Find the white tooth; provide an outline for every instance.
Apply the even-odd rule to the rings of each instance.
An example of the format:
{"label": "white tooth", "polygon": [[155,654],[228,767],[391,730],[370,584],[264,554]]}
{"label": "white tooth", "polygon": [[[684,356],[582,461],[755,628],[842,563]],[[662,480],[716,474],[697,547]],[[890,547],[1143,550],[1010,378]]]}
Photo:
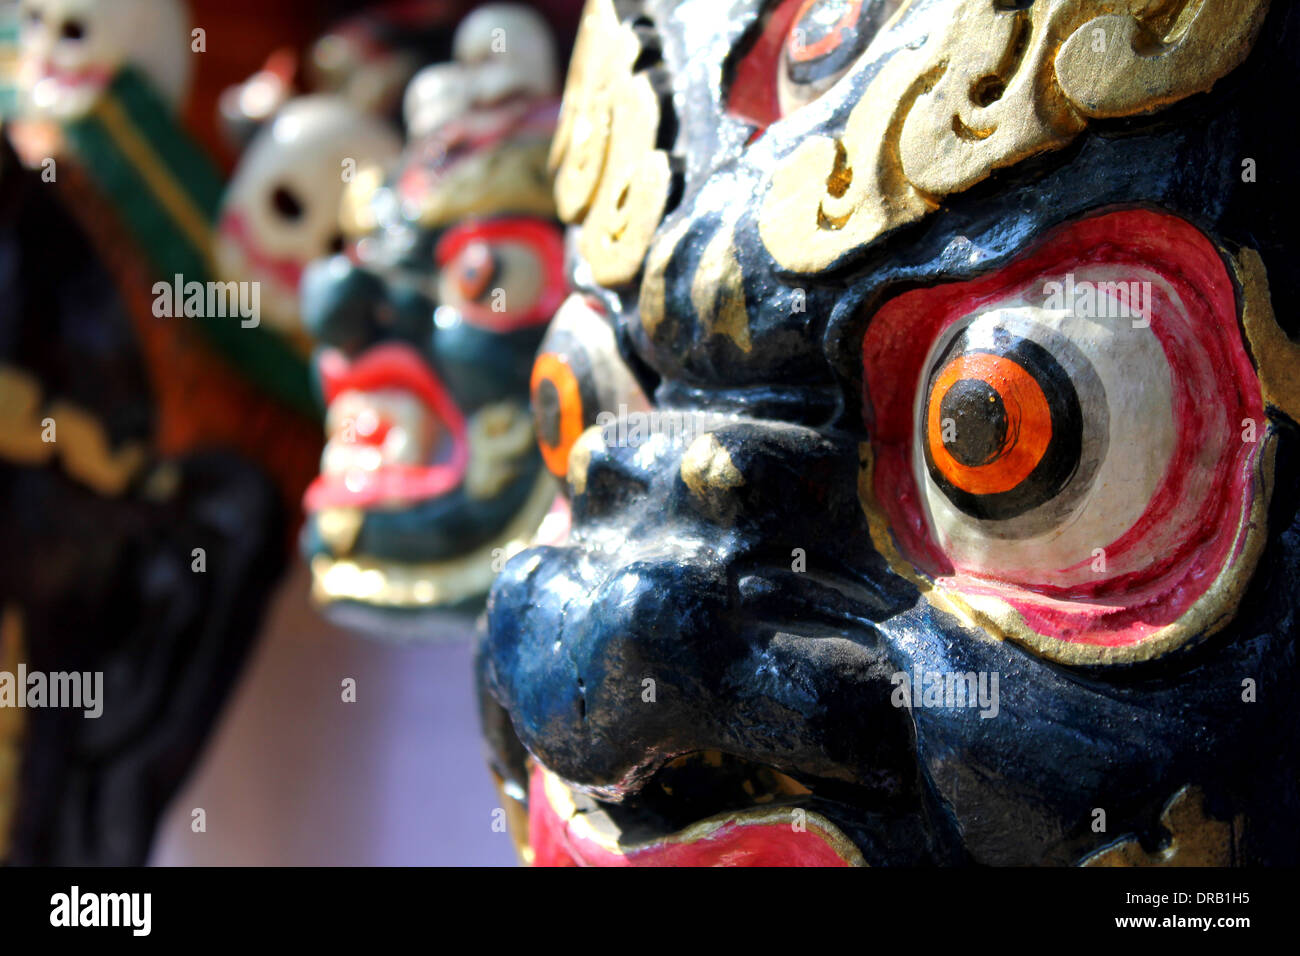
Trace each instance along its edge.
{"label": "white tooth", "polygon": [[391,428],[385,438],[383,445],[384,456],[387,460],[395,463],[412,464],[419,464],[419,450],[408,429],[400,424]]}
{"label": "white tooth", "polygon": [[322,456],[321,468],[325,474],[339,474],[346,470],[350,462],[349,448],[336,439],[331,439],[325,446]]}
{"label": "white tooth", "polygon": [[378,469],[385,463],[383,455],[379,448],[372,446],[362,446],[357,451],[355,463],[356,467],[370,472]]}
{"label": "white tooth", "polygon": [[376,410],[372,408],[362,408],[357,414],[355,420],[355,425],[358,436],[364,436],[372,434],[378,427],[380,423],[380,418]]}
{"label": "white tooth", "polygon": [[[436,430],[432,418],[423,404],[411,394],[398,389],[387,389],[369,393],[353,390],[342,392],[328,408],[326,423],[329,438],[322,456],[322,472],[339,474],[352,470],[373,471],[387,464],[423,464],[432,453],[432,436]],[[385,422],[390,427],[381,446],[366,443],[365,437],[372,434]]]}

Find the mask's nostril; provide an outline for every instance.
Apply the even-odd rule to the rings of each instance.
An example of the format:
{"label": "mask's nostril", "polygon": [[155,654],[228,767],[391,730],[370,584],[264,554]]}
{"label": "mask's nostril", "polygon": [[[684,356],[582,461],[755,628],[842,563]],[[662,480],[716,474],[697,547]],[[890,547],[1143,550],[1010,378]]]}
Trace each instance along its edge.
{"label": "mask's nostril", "polygon": [[63,39],[75,42],[81,41],[85,36],[86,30],[82,21],[76,20],[69,20],[64,22],[61,28],[60,34]]}

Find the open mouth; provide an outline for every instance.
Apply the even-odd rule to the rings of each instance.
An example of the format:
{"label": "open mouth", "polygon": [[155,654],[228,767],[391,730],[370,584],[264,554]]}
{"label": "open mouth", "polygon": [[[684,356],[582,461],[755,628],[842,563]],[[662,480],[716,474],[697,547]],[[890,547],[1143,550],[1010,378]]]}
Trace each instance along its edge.
{"label": "open mouth", "polygon": [[352,362],[336,349],[322,352],[317,362],[328,407],[326,421],[327,440],[322,459],[322,471],[306,492],[305,507],[310,513],[329,508],[403,507],[452,492],[463,480],[469,459],[465,420],[452,398],[421,356],[410,345],[386,343],[373,347]]}
{"label": "open mouth", "polygon": [[531,773],[529,801],[529,836],[531,863],[537,866],[860,866],[866,864],[859,849],[827,818],[807,808],[812,793],[792,778],[770,768],[753,765],[713,751],[679,757],[661,770],[634,807],[605,803],[574,790],[545,768],[535,764]]}
{"label": "open mouth", "polygon": [[223,254],[232,261],[232,267],[224,270],[231,275],[243,275],[251,272],[263,279],[274,283],[286,296],[297,297],[305,264],[291,257],[275,256],[261,249],[254,240],[244,213],[232,208],[221,217],[218,233],[223,248]]}
{"label": "open mouth", "polygon": [[60,87],[71,90],[94,89],[107,88],[113,77],[112,71],[104,67],[89,65],[78,68],[63,68],[51,62],[45,62],[39,66],[36,72],[40,80],[52,81]]}

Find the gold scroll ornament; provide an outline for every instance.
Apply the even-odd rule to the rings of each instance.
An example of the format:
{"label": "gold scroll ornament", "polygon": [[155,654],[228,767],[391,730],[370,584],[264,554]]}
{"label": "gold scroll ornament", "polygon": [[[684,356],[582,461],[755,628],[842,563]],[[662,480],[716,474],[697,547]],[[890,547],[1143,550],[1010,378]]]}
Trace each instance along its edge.
{"label": "gold scroll ornament", "polygon": [[[908,6],[893,21],[919,41],[899,44],[870,79],[839,136],[813,135],[804,140],[773,172],[759,220],[761,239],[781,268],[798,274],[825,270],[844,254],[936,209],[943,197],[964,191],[999,169],[1068,144],[1093,119],[1148,113],[1207,89],[1243,61],[1258,34],[1269,0],[1043,0],[1024,10],[1006,9],[989,0],[953,0],[915,11],[916,23],[908,23]],[[582,227],[578,245],[597,283],[611,287],[631,283],[639,273],[666,207],[672,179],[668,155],[656,147],[661,119],[659,99],[647,71],[633,72],[643,47],[632,25],[620,21],[612,0],[587,0],[551,157],[560,218]],[[858,69],[877,61],[863,56]]]}
{"label": "gold scroll ornament", "polygon": [[556,179],[555,196],[561,220],[580,225],[579,250],[590,265],[594,281],[609,288],[627,284],[635,280],[666,207],[672,180],[668,154],[656,148],[661,116],[659,97],[647,72],[633,72],[643,45],[630,24],[621,23],[611,0],[588,0],[580,27],[550,161]]}
{"label": "gold scroll ornament", "polygon": [[1217,820],[1207,815],[1204,794],[1199,787],[1189,785],[1181,788],[1164,806],[1160,819],[1161,826],[1169,834],[1168,843],[1153,852],[1146,851],[1135,837],[1128,837],[1093,853],[1080,862],[1080,866],[1097,867],[1167,866],[1225,867],[1240,864],[1238,849],[1245,822],[1240,815],[1231,820]]}
{"label": "gold scroll ornament", "polygon": [[147,448],[140,441],[130,441],[115,449],[100,421],[90,411],[58,399],[45,407],[41,384],[28,372],[14,367],[0,366],[0,459],[26,465],[44,465],[58,454],[67,473],[99,494],[110,497],[120,495],[141,471],[148,459]]}
{"label": "gold scroll ornament", "polygon": [[[761,239],[782,269],[803,273],[825,270],[842,255],[936,209],[942,197],[964,191],[996,171],[1070,142],[1092,118],[1125,116],[1154,111],[1210,87],[1244,60],[1256,37],[1268,5],[1267,0],[1050,0],[1019,11],[997,7],[992,0],[956,0],[919,12],[916,25],[896,20],[898,28],[931,36],[928,42],[899,45],[866,85],[840,136],[814,135],[803,141],[775,170],[759,217]],[[859,69],[876,58],[863,57]]]}

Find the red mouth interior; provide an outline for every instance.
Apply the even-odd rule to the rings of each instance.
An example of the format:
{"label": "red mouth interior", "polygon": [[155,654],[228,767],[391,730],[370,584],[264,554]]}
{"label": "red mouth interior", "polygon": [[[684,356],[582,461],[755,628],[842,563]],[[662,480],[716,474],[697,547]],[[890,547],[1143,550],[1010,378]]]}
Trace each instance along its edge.
{"label": "red mouth interior", "polygon": [[[327,405],[347,391],[402,390],[420,400],[450,438],[451,450],[445,460],[423,465],[387,464],[373,470],[359,469],[342,474],[320,474],[306,492],[304,506],[310,513],[332,507],[371,507],[383,504],[407,504],[447,494],[460,484],[468,464],[468,446],[464,418],[451,396],[421,356],[408,345],[388,342],[371,348],[354,362],[335,349],[321,353],[318,364]],[[361,443],[381,444],[388,426],[382,422],[356,440]]]}
{"label": "red mouth interior", "polygon": [[253,240],[246,218],[241,212],[232,209],[222,216],[219,227],[220,233],[235,243],[243,252],[250,266],[260,272],[271,277],[278,283],[296,293],[299,287],[304,268],[302,263],[291,258],[274,256],[259,248]]}
{"label": "red mouth interior", "polygon": [[803,866],[844,867],[851,864],[811,823],[799,830],[789,822],[747,822],[743,818],[730,820],[686,837],[671,836],[633,847],[611,847],[590,837],[570,819],[565,820],[548,799],[544,770],[535,766],[530,783],[529,810],[529,836],[535,866],[608,866],[615,867],[738,866],[750,867]]}

